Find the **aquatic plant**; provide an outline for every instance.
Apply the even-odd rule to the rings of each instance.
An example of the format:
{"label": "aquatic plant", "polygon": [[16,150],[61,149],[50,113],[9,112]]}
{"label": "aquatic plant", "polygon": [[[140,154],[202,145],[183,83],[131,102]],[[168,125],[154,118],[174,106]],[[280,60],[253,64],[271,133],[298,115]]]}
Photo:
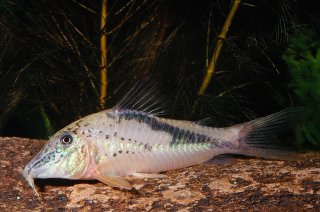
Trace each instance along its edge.
{"label": "aquatic plant", "polygon": [[287,63],[292,79],[289,85],[294,92],[296,101],[305,106],[310,110],[301,127],[301,131],[298,132],[299,144],[306,143],[320,147],[320,106],[320,54],[320,48],[319,33],[316,31],[308,27],[300,27],[295,29],[295,33],[290,38],[288,48],[284,55],[284,58]]}

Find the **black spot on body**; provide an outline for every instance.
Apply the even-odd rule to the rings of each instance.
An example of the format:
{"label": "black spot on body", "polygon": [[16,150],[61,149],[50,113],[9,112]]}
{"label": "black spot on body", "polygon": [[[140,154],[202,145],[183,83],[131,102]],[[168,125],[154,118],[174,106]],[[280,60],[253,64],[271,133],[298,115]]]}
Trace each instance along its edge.
{"label": "black spot on body", "polygon": [[114,137],[117,137],[117,132],[114,132]]}
{"label": "black spot on body", "polygon": [[113,157],[116,157],[118,155],[115,153],[114,152]]}
{"label": "black spot on body", "polygon": [[145,149],[149,151],[153,150],[152,149],[152,146],[148,143],[144,145]]}
{"label": "black spot on body", "polygon": [[122,150],[119,150],[118,153],[121,154],[122,152]]}
{"label": "black spot on body", "polygon": [[115,119],[115,116],[108,112],[106,114],[108,118]]}
{"label": "black spot on body", "polygon": [[106,135],[105,138],[108,139],[109,139],[109,135]]}
{"label": "black spot on body", "polygon": [[119,117],[119,119],[117,121],[118,124],[120,124],[122,119],[122,117]]}
{"label": "black spot on body", "polygon": [[125,140],[124,137],[121,137],[121,140]]}

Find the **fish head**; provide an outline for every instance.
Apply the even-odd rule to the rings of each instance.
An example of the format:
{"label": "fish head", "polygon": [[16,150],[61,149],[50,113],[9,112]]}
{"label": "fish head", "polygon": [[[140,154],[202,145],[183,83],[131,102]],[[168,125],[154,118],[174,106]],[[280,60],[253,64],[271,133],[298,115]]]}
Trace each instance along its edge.
{"label": "fish head", "polygon": [[43,148],[25,167],[23,171],[23,175],[29,184],[34,190],[35,194],[39,196],[35,188],[34,182],[34,178],[52,178],[75,179],[80,179],[85,173],[85,171],[90,161],[89,156],[88,145],[75,130],[66,130],[71,128],[68,125],[67,127],[59,131],[49,139],[49,140]]}

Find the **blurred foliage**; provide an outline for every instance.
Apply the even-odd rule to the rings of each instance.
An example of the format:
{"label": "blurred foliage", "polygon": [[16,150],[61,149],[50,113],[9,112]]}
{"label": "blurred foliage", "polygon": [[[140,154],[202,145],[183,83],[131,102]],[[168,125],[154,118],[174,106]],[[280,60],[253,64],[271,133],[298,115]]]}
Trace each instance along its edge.
{"label": "blurred foliage", "polygon": [[292,78],[290,85],[299,103],[307,107],[310,111],[301,127],[302,129],[298,138],[300,145],[305,142],[305,140],[316,146],[320,147],[320,97],[320,43],[319,39],[320,34],[312,29],[304,27],[297,29],[290,39],[288,48],[284,56],[284,58],[288,65]]}
{"label": "blurred foliage", "polygon": [[[280,0],[248,0],[242,2],[232,22],[217,65],[217,69],[204,96],[196,96],[212,54],[216,40],[232,4],[232,1],[208,0],[200,2],[193,0],[146,0],[112,1],[108,2],[107,32],[108,54],[108,94],[106,100],[106,108],[111,107],[138,81],[145,79],[157,81],[162,92],[174,100],[170,104],[172,112],[169,117],[179,119],[197,120],[207,117],[213,117],[215,126],[225,126],[249,120],[258,116],[266,115],[294,105],[288,85],[290,78],[282,57],[297,14],[311,14],[297,11],[307,4],[301,4],[297,1]],[[11,135],[46,138],[52,132],[83,116],[100,110],[99,101],[100,54],[99,43],[101,34],[100,25],[101,2],[86,0],[59,0],[55,1],[43,0],[34,1],[24,0],[3,0],[0,4],[0,131],[1,135]],[[34,132],[40,122],[48,129]],[[195,100],[200,101],[194,109]]]}

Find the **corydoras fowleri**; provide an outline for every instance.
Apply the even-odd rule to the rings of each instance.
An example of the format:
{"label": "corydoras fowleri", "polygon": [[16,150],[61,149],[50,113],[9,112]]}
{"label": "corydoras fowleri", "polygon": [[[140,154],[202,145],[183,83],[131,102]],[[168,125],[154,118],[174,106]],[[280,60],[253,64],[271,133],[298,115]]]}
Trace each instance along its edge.
{"label": "corydoras fowleri", "polygon": [[218,155],[229,153],[276,159],[283,159],[287,157],[286,153],[268,143],[276,133],[288,125],[296,114],[297,109],[291,108],[257,119],[245,123],[223,128],[216,128],[205,126],[199,122],[167,119],[159,117],[152,108],[157,107],[157,100],[151,89],[144,93],[135,88],[128,93],[119,104],[110,109],[86,116],[70,124],[53,135],[43,148],[24,168],[23,175],[38,197],[33,178],[95,179],[111,186],[126,189],[132,189],[132,185],[124,178],[128,176],[150,178],[165,177],[160,173],[170,170],[178,169],[203,163]]}

